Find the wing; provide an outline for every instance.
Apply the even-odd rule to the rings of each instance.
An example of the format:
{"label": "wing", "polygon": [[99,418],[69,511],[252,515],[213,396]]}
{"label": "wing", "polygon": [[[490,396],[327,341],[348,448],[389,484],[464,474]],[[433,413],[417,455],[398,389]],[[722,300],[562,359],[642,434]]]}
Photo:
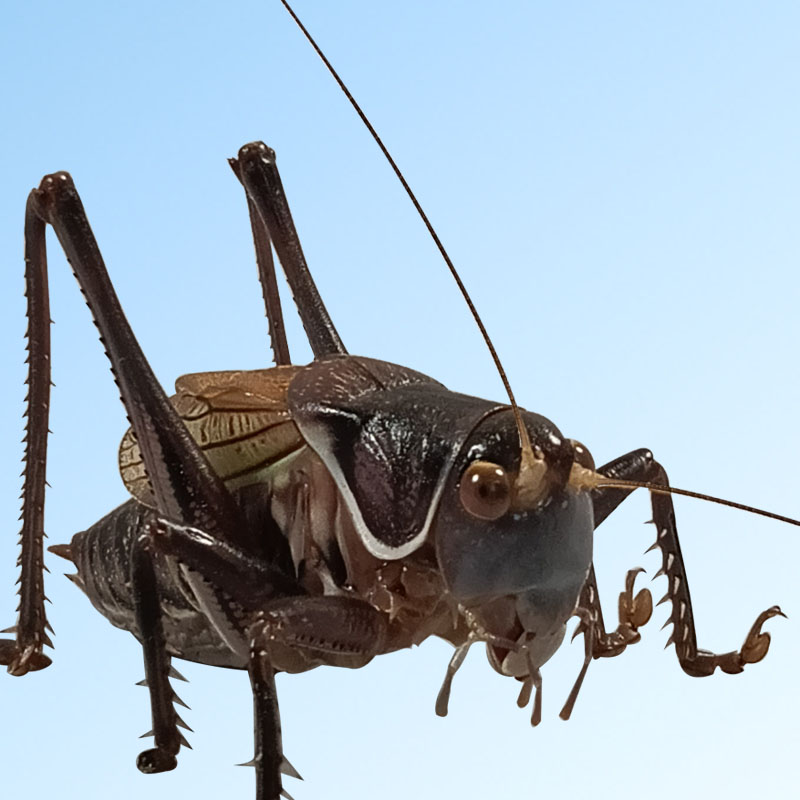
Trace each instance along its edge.
{"label": "wing", "polygon": [[[176,382],[176,394],[170,398],[194,439],[203,451],[214,469],[231,489],[258,482],[264,471],[305,444],[289,413],[287,399],[288,385],[302,367],[281,366],[276,368],[248,371],[225,371],[191,374],[180,377]],[[130,428],[123,437],[119,451],[119,466],[123,482],[132,496],[144,504],[153,505],[153,498],[139,448],[133,433]]]}

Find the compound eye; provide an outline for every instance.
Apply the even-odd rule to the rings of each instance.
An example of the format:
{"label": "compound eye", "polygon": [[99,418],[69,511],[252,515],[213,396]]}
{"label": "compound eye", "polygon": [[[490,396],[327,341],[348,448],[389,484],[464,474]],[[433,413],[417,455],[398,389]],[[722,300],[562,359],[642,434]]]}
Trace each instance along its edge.
{"label": "compound eye", "polygon": [[486,520],[495,520],[504,515],[510,508],[512,497],[512,485],[506,472],[500,465],[491,462],[478,460],[472,463],[463,473],[459,488],[460,500],[465,510],[474,517]]}
{"label": "compound eye", "polygon": [[593,471],[595,470],[595,462],[589,450],[580,442],[571,438],[568,442],[572,445],[574,453],[574,462],[580,466]]}

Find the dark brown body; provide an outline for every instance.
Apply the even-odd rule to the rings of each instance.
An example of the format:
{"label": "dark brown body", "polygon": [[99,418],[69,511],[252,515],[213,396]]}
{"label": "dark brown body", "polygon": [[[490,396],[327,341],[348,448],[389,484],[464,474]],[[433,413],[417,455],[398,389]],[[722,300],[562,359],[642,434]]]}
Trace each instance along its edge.
{"label": "dark brown body", "polygon": [[[274,565],[295,578],[309,595],[360,596],[385,613],[389,632],[385,653],[413,645],[434,634],[453,640],[465,636],[446,594],[432,548],[425,548],[400,562],[385,562],[372,556],[361,542],[332,476],[292,422],[286,398],[290,381],[304,367],[282,367],[266,370],[196,374],[179,378],[172,401],[191,433],[237,501],[243,520],[271,554]],[[77,582],[95,606],[111,623],[138,636],[130,578],[132,546],[155,515],[139,450],[130,430],[120,446],[120,468],[124,482],[135,497],[71,540],[71,553],[78,570]],[[157,569],[162,596],[165,635],[171,655],[214,666],[246,668],[246,664],[229,650],[205,617],[175,558],[160,554]]]}
{"label": "dark brown body", "polygon": [[[590,454],[541,416],[450,391],[434,380],[404,367],[348,355],[319,297],[300,248],[272,152],[262,142],[244,146],[232,164],[247,194],[278,369],[189,375],[178,381],[178,395],[170,403],[145,359],[122,312],[73,182],[67,172],[48,175],[30,195],[26,214],[26,274],[30,327],[29,419],[24,493],[19,617],[14,640],[0,640],[0,659],[15,676],[50,665],[43,585],[44,472],[49,401],[49,316],[44,228],[52,224],[77,275],[106,347],[133,431],[123,442],[120,461],[124,481],[135,498],[56,551],[78,564],[78,579],[96,607],[115,624],[134,633],[142,644],[156,746],[141,753],[136,765],[147,774],[174,769],[184,739],[171,685],[171,656],[248,670],[254,697],[257,800],[276,800],[282,793],[281,774],[295,774],[283,756],[274,673],[303,671],[324,664],[353,667],[437,633],[457,645],[436,709],[446,714],[450,683],[472,642],[485,642],[496,670],[523,680],[522,705],[534,694],[532,722],[541,719],[541,667],[560,644],[569,617],[579,615],[585,646],[584,666],[561,716],[568,717],[591,658],[616,655],[638,639],[652,606],[647,590],[634,595],[632,569],[619,602],[620,625],[606,633],[591,563],[593,531],[629,493],[630,489],[591,489],[581,474],[668,486],[666,474],[647,449],[634,451],[595,470]],[[759,615],[741,650],[719,655],[698,649],[689,592],[670,497],[659,492],[652,495],[653,516],[672,608],[673,640],[682,668],[693,675],[738,671],[765,655],[769,641],[760,626],[780,610],[774,607]],[[289,365],[269,247],[273,246],[281,259],[315,358],[304,368]]]}

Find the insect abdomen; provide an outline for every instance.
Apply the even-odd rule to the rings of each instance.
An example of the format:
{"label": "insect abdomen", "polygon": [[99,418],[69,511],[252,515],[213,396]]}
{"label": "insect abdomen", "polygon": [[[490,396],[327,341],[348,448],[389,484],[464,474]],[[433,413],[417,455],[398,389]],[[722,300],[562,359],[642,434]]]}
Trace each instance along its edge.
{"label": "insect abdomen", "polygon": [[[70,555],[77,568],[77,575],[71,578],[85,593],[94,607],[114,625],[141,639],[134,613],[134,593],[130,574],[132,547],[148,521],[154,514],[153,510],[131,499],[108,514],[85,531],[75,534],[70,545]],[[167,556],[157,555],[156,565],[164,631],[168,651],[174,656],[214,666],[241,667],[240,661],[227,647],[199,609],[177,563]]]}

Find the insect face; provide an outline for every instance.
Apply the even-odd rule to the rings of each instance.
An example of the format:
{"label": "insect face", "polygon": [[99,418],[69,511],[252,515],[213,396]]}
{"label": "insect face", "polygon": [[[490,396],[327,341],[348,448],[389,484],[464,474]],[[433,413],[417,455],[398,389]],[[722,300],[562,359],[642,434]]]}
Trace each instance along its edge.
{"label": "insect face", "polygon": [[[563,619],[563,605],[573,606],[591,559],[593,522],[590,501],[584,492],[580,494],[567,485],[574,460],[572,446],[549,421],[540,416],[525,412],[524,417],[534,444],[546,466],[540,478],[542,490],[533,502],[522,507],[513,495],[520,467],[519,436],[509,410],[486,417],[471,434],[445,485],[433,535],[438,559],[450,592],[461,602],[474,602],[488,598],[534,591],[556,593],[546,605],[560,609]],[[508,495],[506,512],[493,519],[482,518],[475,513],[475,506],[495,507],[497,500],[482,500],[474,484],[489,481],[500,483],[500,487],[491,487],[492,494]]]}

